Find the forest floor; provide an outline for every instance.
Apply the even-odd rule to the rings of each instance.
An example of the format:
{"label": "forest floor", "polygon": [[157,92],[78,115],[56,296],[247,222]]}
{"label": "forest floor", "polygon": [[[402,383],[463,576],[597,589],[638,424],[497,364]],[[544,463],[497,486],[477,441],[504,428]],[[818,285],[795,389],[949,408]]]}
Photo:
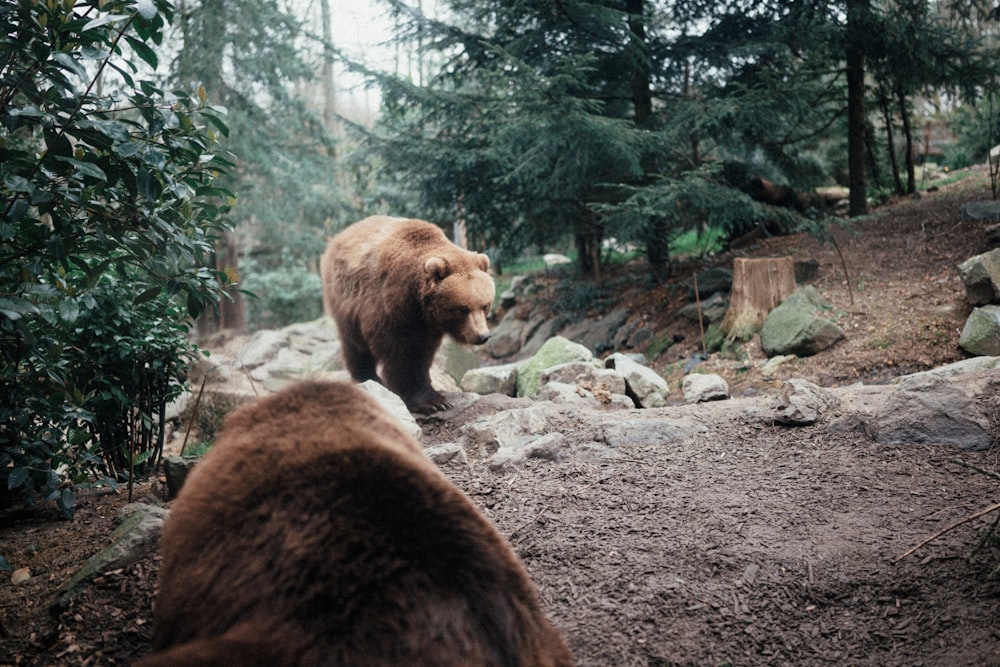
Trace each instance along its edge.
{"label": "forest floor", "polygon": [[[924,538],[1000,500],[1000,482],[962,464],[1000,471],[1000,449],[972,453],[947,448],[878,446],[859,432],[832,432],[821,426],[785,429],[723,411],[700,439],[623,448],[623,458],[604,461],[531,462],[517,471],[495,471],[471,455],[469,466],[449,465],[443,471],[479,505],[511,543],[537,583],[547,610],[584,666],[747,665],[1000,665],[1000,581],[990,576],[1000,559],[995,543],[974,549],[997,512],[966,522],[905,559],[897,558]],[[956,341],[969,310],[955,264],[988,249],[982,223],[959,223],[959,208],[966,200],[990,198],[983,172],[924,196],[890,203],[865,220],[835,231],[853,294],[835,247],[802,235],[772,238],[743,252],[752,257],[784,255],[817,260],[821,269],[814,283],[849,337],[829,351],[783,365],[776,381],[760,376],[761,354],[752,340],[739,355],[715,355],[702,366],[727,377],[736,394],[767,393],[787,377],[803,377],[825,386],[877,383],[963,358]],[[49,612],[57,588],[107,542],[125,493],[83,492],[78,496],[75,520],[62,522],[49,507],[0,513],[0,553],[16,567],[30,567],[31,579],[15,587],[6,572],[0,580],[0,665],[123,665],[148,652],[158,561],[154,556],[100,578],[57,616]],[[680,290],[664,285],[658,289],[623,290],[623,299],[634,313],[646,312],[656,330],[674,331],[683,339],[653,362],[669,377],[700,347],[698,328],[676,318]],[[137,486],[136,500],[162,504],[166,490],[156,477]],[[451,438],[450,429],[427,423],[424,441],[427,446]],[[610,277],[619,280],[642,266],[616,268]],[[475,419],[474,405],[460,418]]]}

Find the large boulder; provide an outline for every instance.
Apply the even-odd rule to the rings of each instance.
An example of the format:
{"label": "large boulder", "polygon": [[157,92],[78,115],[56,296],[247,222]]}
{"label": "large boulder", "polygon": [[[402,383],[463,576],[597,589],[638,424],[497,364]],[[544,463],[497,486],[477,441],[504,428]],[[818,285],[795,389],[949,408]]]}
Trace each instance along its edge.
{"label": "large boulder", "polygon": [[961,207],[960,212],[960,219],[963,221],[995,221],[1000,222],[1000,200],[977,200],[968,202]]}
{"label": "large boulder", "polygon": [[608,313],[596,320],[583,320],[572,324],[561,330],[560,335],[568,339],[581,344],[588,349],[600,354],[613,348],[615,336],[627,321],[631,311],[624,308],[619,308]]}
{"label": "large boulder", "polygon": [[406,406],[402,398],[385,387],[381,383],[370,380],[357,385],[364,391],[372,397],[396,419],[401,427],[419,442],[422,438],[422,429]]}
{"label": "large boulder", "polygon": [[486,343],[486,349],[493,358],[506,358],[519,352],[528,339],[543,322],[542,317],[532,317],[528,314],[521,313],[522,308],[516,308],[507,312],[501,321],[492,331],[490,340]]}
{"label": "large boulder", "polygon": [[589,361],[593,359],[593,355],[589,349],[560,336],[555,336],[547,341],[535,355],[521,364],[518,370],[516,385],[517,389],[517,396],[529,397],[533,396],[540,386],[542,372],[557,365],[574,361]]}
{"label": "large boulder", "polygon": [[973,310],[966,322],[959,339],[959,346],[970,354],[984,356],[1000,356],[1000,305],[986,305]]}
{"label": "large boulder", "polygon": [[768,356],[787,355],[809,356],[826,349],[844,338],[844,332],[838,325],[818,315],[821,308],[824,304],[817,290],[810,285],[795,292],[787,298],[766,317],[760,334],[762,351]]}
{"label": "large boulder", "polygon": [[974,256],[959,264],[958,269],[961,278],[965,286],[967,299],[971,305],[978,306],[993,303],[1000,300],[1000,247],[985,253]]}
{"label": "large boulder", "polygon": [[905,378],[876,411],[868,427],[870,435],[880,444],[893,445],[948,445],[970,450],[983,450],[991,447],[990,421],[979,409],[975,392],[965,390],[961,384],[933,375]]}
{"label": "large boulder", "polygon": [[460,382],[461,390],[482,395],[496,393],[512,396],[516,394],[516,384],[518,369],[518,363],[500,365],[482,367],[468,370]]}

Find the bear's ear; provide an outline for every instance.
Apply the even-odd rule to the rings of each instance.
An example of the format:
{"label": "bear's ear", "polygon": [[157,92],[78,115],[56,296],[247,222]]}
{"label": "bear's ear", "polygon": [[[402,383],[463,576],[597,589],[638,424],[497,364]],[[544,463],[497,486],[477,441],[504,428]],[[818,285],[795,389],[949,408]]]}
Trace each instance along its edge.
{"label": "bear's ear", "polygon": [[477,256],[479,264],[480,269],[485,272],[489,271],[490,265],[490,259],[486,254],[480,253]]}
{"label": "bear's ear", "polygon": [[429,257],[425,262],[424,268],[425,272],[437,280],[443,280],[448,274],[448,266],[446,260],[440,257],[433,256],[435,257]]}

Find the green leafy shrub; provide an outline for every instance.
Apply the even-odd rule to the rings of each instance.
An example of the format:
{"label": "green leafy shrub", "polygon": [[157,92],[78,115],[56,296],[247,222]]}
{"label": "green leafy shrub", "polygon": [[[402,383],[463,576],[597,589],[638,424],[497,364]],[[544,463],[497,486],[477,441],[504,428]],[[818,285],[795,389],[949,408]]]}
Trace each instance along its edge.
{"label": "green leafy shrub", "polygon": [[188,319],[217,303],[228,277],[206,268],[216,236],[228,227],[225,217],[233,197],[214,182],[232,163],[216,154],[216,133],[226,133],[220,110],[207,105],[204,96],[164,90],[153,81],[137,79],[140,67],[157,68],[155,49],[174,10],[168,0],[78,2],[22,2],[0,4],[0,223],[0,447],[0,489],[27,503],[41,495],[54,498],[67,516],[73,513],[72,485],[100,479],[129,479],[136,463],[156,461],[162,441],[163,408],[180,390],[192,347],[185,336]]}

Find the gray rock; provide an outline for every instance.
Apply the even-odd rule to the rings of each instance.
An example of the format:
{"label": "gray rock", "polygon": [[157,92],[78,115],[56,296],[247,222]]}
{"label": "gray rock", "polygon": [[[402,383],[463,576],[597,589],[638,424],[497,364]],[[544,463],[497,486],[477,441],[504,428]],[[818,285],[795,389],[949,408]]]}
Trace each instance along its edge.
{"label": "gray rock", "polygon": [[111,535],[111,544],[88,560],[76,574],[58,590],[52,607],[56,611],[62,611],[68,608],[70,601],[96,577],[109,571],[125,567],[144,558],[156,549],[167,513],[164,508],[140,503],[133,503],[124,506],[119,513],[120,524]]}
{"label": "gray rock", "polygon": [[[700,299],[705,300],[714,294],[724,292],[728,293],[731,289],[733,277],[732,271],[728,269],[714,267],[708,269],[697,275],[697,282],[698,292]],[[693,282],[688,285],[688,292],[691,299],[695,299],[695,293],[694,284]]]}
{"label": "gray rock", "polygon": [[630,315],[630,310],[623,308],[618,308],[608,313],[596,321],[590,324],[585,334],[577,341],[596,354],[601,354],[614,348],[613,342],[620,328],[624,326]]}
{"label": "gray rock", "polygon": [[169,498],[176,498],[185,481],[188,474],[194,466],[196,462],[194,459],[177,456],[165,457],[163,461],[163,469],[168,491]]}
{"label": "gray rock", "polygon": [[669,390],[669,385],[663,377],[648,367],[638,363],[629,356],[618,353],[609,356],[605,361],[607,367],[615,370],[624,377],[628,394],[636,403],[638,407],[653,408],[665,405]]}
{"label": "gray rock", "polygon": [[730,394],[728,383],[720,376],[716,374],[693,373],[684,377],[682,386],[685,402],[690,403],[696,403],[728,399]]}
{"label": "gray rock", "polygon": [[573,361],[589,361],[594,357],[590,350],[561,336],[557,336],[548,340],[534,356],[522,363],[518,370],[517,379],[517,395],[531,397],[539,389],[541,382],[541,375],[543,371],[557,365]]}
{"label": "gray rock", "polygon": [[974,309],[967,320],[961,333],[958,344],[962,349],[971,354],[985,356],[1000,356],[1000,305],[987,305]]}
{"label": "gray rock", "polygon": [[460,430],[464,445],[488,456],[501,449],[517,449],[555,428],[553,424],[558,416],[558,412],[553,410],[553,406],[546,404],[537,404],[524,408],[504,410],[463,425]]}
{"label": "gray rock", "polygon": [[596,409],[600,408],[600,404],[593,394],[586,391],[581,391],[576,384],[570,384],[559,382],[547,382],[540,387],[533,397],[537,400],[550,402],[561,405],[571,405],[579,407]]}
{"label": "gray rock", "polygon": [[434,365],[446,373],[454,382],[456,389],[467,371],[480,367],[479,358],[471,347],[465,346],[449,338],[445,338],[436,355]]}
{"label": "gray rock", "polygon": [[541,324],[542,320],[538,318],[527,320],[520,318],[518,308],[507,312],[501,321],[492,331],[490,340],[486,343],[486,350],[492,357],[497,359],[509,357],[519,352],[527,340]]}
{"label": "gray rock", "polygon": [[943,366],[901,377],[898,381],[902,381],[908,378],[926,377],[932,375],[947,378],[967,374],[996,369],[1000,369],[1000,356],[979,356],[954,362]]}
{"label": "gray rock", "polygon": [[766,317],[760,335],[762,351],[769,356],[794,354],[801,356],[808,356],[828,348],[845,337],[843,330],[831,321],[818,316],[818,309],[823,303],[815,287],[808,286],[797,291],[788,297]]}
{"label": "gray rock", "polygon": [[512,396],[516,395],[516,383],[519,364],[511,363],[501,365],[481,367],[467,371],[460,382],[460,386],[463,391],[471,392],[483,395],[497,393]]}
{"label": "gray rock", "polygon": [[970,450],[985,450],[991,445],[989,420],[981,414],[974,397],[968,394],[958,384],[938,376],[923,376],[904,380],[886,399],[878,409],[868,426],[870,435],[877,443],[889,445],[951,445]]}
{"label": "gray rock", "polygon": [[360,388],[371,396],[397,420],[402,428],[411,435],[419,442],[422,438],[422,431],[414,416],[410,412],[401,398],[376,381],[370,380],[359,384]]}
{"label": "gray rock", "polygon": [[762,378],[769,379],[776,374],[780,366],[789,361],[794,361],[797,357],[794,355],[778,355],[769,358],[764,364],[761,369]]}
{"label": "gray rock", "polygon": [[626,391],[626,385],[624,377],[615,370],[604,368],[603,362],[597,361],[588,362],[580,361],[575,361],[555,366],[544,370],[539,378],[542,386],[550,382],[559,382],[575,386],[583,384],[592,386],[603,384],[611,393],[624,395]]}
{"label": "gray rock", "polygon": [[672,419],[665,417],[656,418],[631,418],[627,420],[606,421],[602,425],[604,442],[610,447],[617,448],[641,444],[662,445],[671,442],[696,436],[707,431],[705,426],[682,419]]}
{"label": "gray rock", "polygon": [[959,274],[965,286],[967,299],[971,305],[978,306],[993,303],[1000,300],[1000,248],[970,258],[958,265]]}
{"label": "gray rock", "polygon": [[561,325],[561,320],[557,319],[550,319],[540,315],[532,317],[531,323],[538,322],[537,326],[521,348],[518,357],[523,359],[529,358],[537,353],[542,347],[553,335]]}
{"label": "gray rock", "polygon": [[812,383],[802,379],[793,379],[784,383],[780,393],[775,398],[772,404],[774,421],[781,424],[796,426],[813,424],[819,420],[823,414],[836,407],[839,403],[836,397],[828,391]]}
{"label": "gray rock", "polygon": [[561,433],[550,433],[515,446],[500,448],[489,458],[489,466],[494,469],[507,469],[520,466],[528,459],[541,459],[556,462],[568,457],[570,448],[568,438]]}
{"label": "gray rock", "polygon": [[468,465],[468,457],[463,447],[456,443],[449,443],[425,448],[423,453],[437,465],[441,466],[453,462],[459,463],[463,465]]}
{"label": "gray rock", "polygon": [[996,200],[980,200],[968,202],[960,208],[960,219],[963,221],[980,221],[987,220],[1000,222],[1000,201]]}
{"label": "gray rock", "polygon": [[649,343],[654,339],[655,335],[654,330],[644,327],[639,327],[628,337],[628,338],[624,346],[630,349],[641,347]]}
{"label": "gray rock", "polygon": [[[724,318],[729,306],[729,301],[723,297],[721,293],[716,293],[707,299],[701,302],[701,307],[702,323],[707,326],[708,324],[721,322]],[[698,303],[694,302],[686,305],[679,312],[679,314],[692,322],[696,323],[700,320],[698,315],[699,309]]]}
{"label": "gray rock", "polygon": [[288,336],[284,331],[274,330],[261,330],[252,335],[238,355],[236,361],[247,369],[252,370],[271,361],[276,358],[279,350],[289,346]]}

